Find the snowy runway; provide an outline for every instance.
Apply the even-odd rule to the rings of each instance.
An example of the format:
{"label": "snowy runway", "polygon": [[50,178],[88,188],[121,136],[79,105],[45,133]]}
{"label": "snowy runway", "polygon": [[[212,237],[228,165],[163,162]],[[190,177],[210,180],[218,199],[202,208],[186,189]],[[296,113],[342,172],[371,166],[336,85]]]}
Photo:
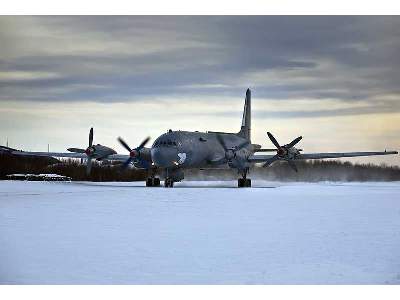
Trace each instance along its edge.
{"label": "snowy runway", "polygon": [[180,182],[172,189],[143,187],[144,183],[22,182],[0,181],[0,283],[19,284],[400,284],[400,183],[326,183],[316,184],[256,182],[253,189],[236,189],[236,182]]}

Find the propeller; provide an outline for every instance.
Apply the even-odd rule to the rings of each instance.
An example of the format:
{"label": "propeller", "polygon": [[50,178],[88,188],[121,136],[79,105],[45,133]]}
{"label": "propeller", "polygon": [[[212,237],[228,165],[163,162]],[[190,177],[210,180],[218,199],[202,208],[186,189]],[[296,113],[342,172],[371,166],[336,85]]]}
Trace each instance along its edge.
{"label": "propeller", "polygon": [[237,154],[236,152],[240,150],[249,144],[251,142],[247,141],[247,140],[238,145],[233,148],[228,148],[222,135],[220,134],[216,134],[216,137],[218,141],[224,150],[225,152],[225,159],[230,163],[234,162],[235,164],[241,168],[244,168],[243,161]]}
{"label": "propeller", "polygon": [[280,145],[274,136],[269,132],[267,132],[267,134],[272,143],[275,145],[277,153],[276,155],[266,161],[263,165],[263,167],[266,167],[270,165],[274,162],[278,160],[282,159],[286,160],[291,168],[296,172],[298,172],[297,166],[295,164],[293,160],[293,158],[288,156],[290,149],[294,147],[302,138],[302,136],[300,136],[296,138],[288,144],[281,146]]}
{"label": "propeller", "polygon": [[129,151],[129,155],[130,157],[122,164],[122,168],[124,169],[130,164],[135,161],[139,161],[142,165],[148,165],[147,161],[143,160],[141,157],[140,152],[148,142],[150,139],[150,137],[145,138],[137,148],[131,149],[129,145],[120,137],[118,137],[118,140],[123,147]]}
{"label": "propeller", "polygon": [[89,175],[91,171],[92,165],[92,159],[95,151],[95,147],[93,145],[93,137],[94,135],[93,128],[91,128],[89,134],[89,144],[87,148],[86,149],[76,148],[68,148],[67,150],[71,152],[78,153],[84,153],[87,155],[86,174],[87,175]]}

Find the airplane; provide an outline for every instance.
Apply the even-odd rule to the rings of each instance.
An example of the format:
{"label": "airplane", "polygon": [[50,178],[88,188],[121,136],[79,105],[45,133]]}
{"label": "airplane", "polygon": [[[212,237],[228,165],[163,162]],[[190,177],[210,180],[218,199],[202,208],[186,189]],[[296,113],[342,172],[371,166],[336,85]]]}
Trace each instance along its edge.
{"label": "airplane", "polygon": [[[146,186],[151,187],[160,186],[160,178],[156,177],[156,171],[163,170],[165,179],[164,187],[173,187],[175,183],[184,179],[184,170],[193,168],[206,169],[225,167],[236,169],[239,175],[238,182],[238,187],[251,187],[251,179],[247,177],[250,169],[254,164],[262,163],[263,167],[267,167],[277,161],[286,161],[295,172],[299,172],[294,161],[303,160],[350,157],[399,154],[395,151],[329,153],[302,153],[303,150],[295,147],[301,140],[302,136],[296,138],[288,144],[281,145],[271,133],[267,131],[267,136],[276,148],[274,149],[262,148],[261,145],[251,143],[251,91],[247,88],[241,127],[239,132],[235,133],[209,131],[205,132],[177,131],[169,130],[158,137],[150,148],[144,146],[149,142],[150,137],[145,138],[136,148],[132,148],[119,136],[118,142],[128,151],[128,155],[118,154],[111,148],[98,144],[93,146],[93,128],[90,129],[89,138],[89,145],[87,149],[73,148],[66,149],[72,153],[40,152],[17,152],[12,154],[60,157],[83,158],[87,159],[87,174],[90,173],[92,158],[100,161],[104,159],[112,161],[123,161],[122,168],[127,168],[131,163],[135,167],[149,170],[150,176],[146,181]],[[258,152],[277,152],[273,155],[259,155]]]}

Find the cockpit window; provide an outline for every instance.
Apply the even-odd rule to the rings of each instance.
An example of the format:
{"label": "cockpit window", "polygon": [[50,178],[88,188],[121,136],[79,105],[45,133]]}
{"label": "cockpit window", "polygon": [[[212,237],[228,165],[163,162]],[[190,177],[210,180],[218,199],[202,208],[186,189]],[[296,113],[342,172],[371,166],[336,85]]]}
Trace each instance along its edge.
{"label": "cockpit window", "polygon": [[163,146],[177,146],[177,142],[176,141],[168,140],[163,140],[161,141],[156,141],[154,145],[154,147],[158,147],[162,145]]}

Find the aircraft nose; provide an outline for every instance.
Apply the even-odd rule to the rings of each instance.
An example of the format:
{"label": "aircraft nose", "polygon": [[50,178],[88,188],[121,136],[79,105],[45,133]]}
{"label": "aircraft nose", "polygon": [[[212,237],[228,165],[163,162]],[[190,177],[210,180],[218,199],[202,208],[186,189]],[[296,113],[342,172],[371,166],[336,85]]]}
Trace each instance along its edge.
{"label": "aircraft nose", "polygon": [[152,160],[157,167],[161,167],[165,168],[169,167],[173,167],[177,165],[178,158],[177,153],[177,149],[174,147],[163,146],[159,146],[159,147],[151,149],[151,154]]}

